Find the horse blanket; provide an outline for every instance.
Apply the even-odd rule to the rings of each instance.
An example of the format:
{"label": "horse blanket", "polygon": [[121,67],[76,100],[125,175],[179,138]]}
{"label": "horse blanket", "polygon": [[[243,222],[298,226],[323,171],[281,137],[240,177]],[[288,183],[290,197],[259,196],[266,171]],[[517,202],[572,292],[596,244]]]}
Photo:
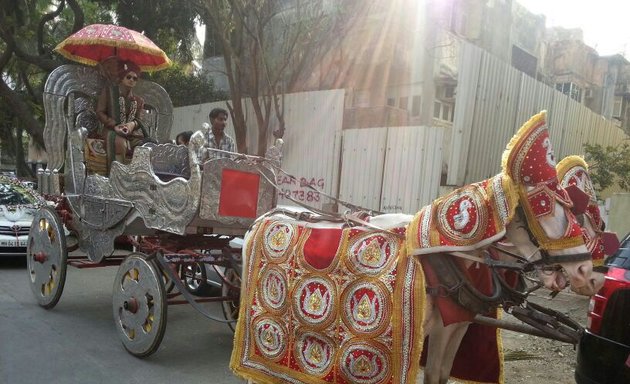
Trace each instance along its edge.
{"label": "horse blanket", "polygon": [[387,231],[375,231],[364,228],[348,228],[330,222],[326,225],[301,222],[288,218],[281,220],[268,218],[258,222],[253,229],[245,248],[246,262],[243,279],[247,283],[242,292],[241,305],[230,366],[237,375],[261,383],[361,383],[366,384],[389,383],[414,383],[418,372],[423,340],[422,326],[425,302],[424,274],[418,260],[407,256],[404,240],[405,228],[397,228]]}

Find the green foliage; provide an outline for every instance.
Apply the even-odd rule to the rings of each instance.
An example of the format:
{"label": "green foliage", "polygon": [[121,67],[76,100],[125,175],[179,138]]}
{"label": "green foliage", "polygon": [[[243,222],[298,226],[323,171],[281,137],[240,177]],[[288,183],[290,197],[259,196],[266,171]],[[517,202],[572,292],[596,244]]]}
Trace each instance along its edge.
{"label": "green foliage", "polygon": [[187,73],[180,65],[174,65],[170,69],[145,75],[145,78],[160,84],[168,93],[175,107],[205,103],[220,100],[224,100],[228,97],[226,93],[214,89],[213,81],[209,78],[199,75]]}
{"label": "green foliage", "polygon": [[584,145],[586,154],[585,159],[589,165],[589,172],[595,188],[597,192],[601,192],[615,184],[625,191],[630,191],[630,144],[626,143],[622,143],[617,146],[608,146],[604,147],[598,144],[593,145],[589,144]]}

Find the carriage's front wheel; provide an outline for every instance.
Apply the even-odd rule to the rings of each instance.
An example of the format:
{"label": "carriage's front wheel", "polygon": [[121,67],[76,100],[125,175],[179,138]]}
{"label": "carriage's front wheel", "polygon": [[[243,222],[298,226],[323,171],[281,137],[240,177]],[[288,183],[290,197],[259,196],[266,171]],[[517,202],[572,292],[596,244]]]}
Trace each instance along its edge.
{"label": "carriage's front wheel", "polygon": [[235,332],[236,322],[238,319],[240,304],[240,296],[241,278],[239,274],[236,270],[230,267],[225,269],[225,271],[222,277],[221,296],[230,298],[221,302],[224,316],[226,320],[230,320],[227,325]]}
{"label": "carriage's front wheel", "polygon": [[116,327],[124,347],[128,352],[137,357],[146,357],[157,351],[165,333],[167,317],[166,295],[161,273],[153,262],[147,260],[147,255],[140,253],[132,253],[121,263],[115,279],[113,291],[113,314]]}
{"label": "carriage's front wheel", "polygon": [[66,241],[62,222],[53,208],[43,206],[35,214],[30,229],[27,247],[27,266],[29,274],[31,288],[40,306],[46,309],[53,308],[59,301],[65,284],[67,265],[67,254]]}

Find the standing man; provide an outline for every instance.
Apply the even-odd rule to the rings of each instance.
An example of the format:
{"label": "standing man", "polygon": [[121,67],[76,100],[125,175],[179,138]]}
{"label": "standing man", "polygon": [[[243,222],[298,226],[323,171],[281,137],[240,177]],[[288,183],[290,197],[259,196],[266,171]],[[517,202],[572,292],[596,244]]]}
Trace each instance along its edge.
{"label": "standing man", "polygon": [[[211,129],[208,133],[208,147],[221,150],[223,151],[236,152],[235,142],[230,136],[225,133],[225,129],[228,116],[227,110],[220,108],[215,108],[209,113],[209,117],[211,125]],[[226,153],[212,151],[210,150],[208,154],[210,158],[230,158],[231,156]]]}

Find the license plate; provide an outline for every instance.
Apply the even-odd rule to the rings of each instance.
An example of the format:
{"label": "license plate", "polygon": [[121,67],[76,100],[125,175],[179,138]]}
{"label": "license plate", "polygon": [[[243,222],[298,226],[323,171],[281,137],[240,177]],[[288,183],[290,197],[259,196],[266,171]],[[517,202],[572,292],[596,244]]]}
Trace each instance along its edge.
{"label": "license plate", "polygon": [[27,240],[0,240],[0,246],[13,247],[26,247],[27,245]]}

